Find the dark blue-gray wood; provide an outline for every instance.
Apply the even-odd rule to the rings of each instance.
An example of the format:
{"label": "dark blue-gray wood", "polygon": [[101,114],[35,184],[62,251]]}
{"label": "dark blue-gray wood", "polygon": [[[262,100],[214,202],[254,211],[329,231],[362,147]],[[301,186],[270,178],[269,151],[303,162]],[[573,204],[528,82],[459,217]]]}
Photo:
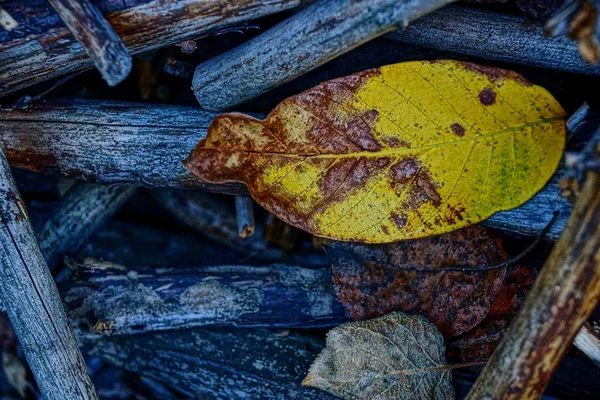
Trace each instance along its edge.
{"label": "dark blue-gray wood", "polygon": [[373,38],[407,25],[414,20],[454,0],[389,0],[369,1],[321,0],[311,5],[257,37],[221,55],[207,61],[197,67],[193,79],[192,86],[200,106],[205,110],[221,111],[249,100],[315,68],[336,57],[349,51]]}
{"label": "dark blue-gray wood", "polygon": [[492,60],[565,71],[597,75],[600,74],[600,65],[590,64],[583,60],[578,52],[576,42],[565,37],[551,38],[544,36],[544,25],[524,17],[461,6],[448,6],[423,17],[410,25],[405,31],[399,30],[384,36],[387,38],[425,47]]}
{"label": "dark blue-gray wood", "polygon": [[132,67],[132,61],[131,56],[122,41],[97,8],[87,0],[48,0],[72,34],[84,49],[106,82],[111,86],[115,86],[127,77]]}
{"label": "dark blue-gray wood", "polygon": [[[131,54],[136,54],[196,38],[227,27],[306,4],[308,0],[240,0],[233,2],[226,0],[193,1],[189,0],[129,0],[125,1],[99,0],[94,3],[103,13]],[[17,21],[20,26],[9,32],[0,29],[0,97],[43,81],[92,67],[92,62],[81,45],[65,27],[46,0],[7,0],[2,5]]]}
{"label": "dark blue-gray wood", "polygon": [[89,354],[102,359],[112,364],[168,384],[194,398],[206,398],[218,400],[251,400],[258,399],[281,400],[333,400],[338,398],[316,389],[302,388],[301,383],[311,364],[324,346],[324,339],[287,331],[251,329],[221,329],[215,328],[126,336],[103,337],[98,339],[84,337],[83,341],[89,349]]}
{"label": "dark blue-gray wood", "polygon": [[311,269],[281,264],[274,264],[266,267],[236,266],[206,266],[169,268],[127,267],[117,264],[88,259],[82,263],[70,266],[76,271],[74,280],[60,282],[59,287],[73,325],[77,327],[79,335],[89,334],[94,326],[111,325],[107,332],[114,336],[205,326],[224,326],[310,329],[335,326],[348,320],[347,312],[338,301],[334,290],[330,268]]}
{"label": "dark blue-gray wood", "polygon": [[48,266],[52,270],[61,262],[63,257],[76,251],[91,237],[93,233],[118,211],[123,204],[128,200],[135,191],[135,187],[110,187],[82,182],[78,182],[69,190],[51,212],[50,216],[36,231],[36,235]]}
{"label": "dark blue-gray wood", "polygon": [[67,317],[55,284],[41,252],[18,189],[16,187],[4,154],[0,150],[0,295],[43,398],[51,400],[97,399],[96,393]]}

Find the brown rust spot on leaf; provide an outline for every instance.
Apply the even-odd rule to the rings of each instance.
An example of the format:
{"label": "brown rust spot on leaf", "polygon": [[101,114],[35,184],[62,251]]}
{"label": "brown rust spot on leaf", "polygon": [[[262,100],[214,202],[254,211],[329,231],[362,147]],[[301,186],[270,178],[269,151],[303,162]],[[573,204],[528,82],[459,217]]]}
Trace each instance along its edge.
{"label": "brown rust spot on leaf", "polygon": [[408,217],[405,213],[401,216],[394,212],[393,211],[390,215],[391,219],[392,219],[399,229],[403,229],[407,221]]}
{"label": "brown rust spot on leaf", "polygon": [[390,177],[393,184],[405,184],[410,182],[414,178],[421,168],[419,162],[414,158],[407,158],[400,161],[393,165],[390,169]]}
{"label": "brown rust spot on leaf", "polygon": [[463,137],[465,134],[465,128],[459,123],[456,123],[452,124],[451,128],[454,133],[455,134],[459,137]]}
{"label": "brown rust spot on leaf", "polygon": [[516,81],[516,82],[525,86],[532,86],[532,83],[523,77],[522,75],[515,72],[499,68],[493,67],[489,67],[466,62],[461,62],[460,65],[464,68],[471,71],[484,75],[488,78],[490,82],[494,83],[502,79],[510,79]]}
{"label": "brown rust spot on leaf", "polygon": [[491,106],[491,105],[495,104],[496,99],[496,95],[495,91],[491,88],[484,88],[479,94],[479,99],[482,104],[486,106]]}

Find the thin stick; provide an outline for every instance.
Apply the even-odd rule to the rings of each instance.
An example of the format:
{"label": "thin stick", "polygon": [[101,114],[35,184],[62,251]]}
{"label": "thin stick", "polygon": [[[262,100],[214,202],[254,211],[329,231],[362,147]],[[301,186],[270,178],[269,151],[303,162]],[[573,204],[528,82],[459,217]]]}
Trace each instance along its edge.
{"label": "thin stick", "polygon": [[0,295],[43,397],[50,400],[97,399],[95,391],[66,315],[56,287],[40,250],[22,200],[11,174],[6,158],[2,152],[0,156],[0,241],[2,245],[0,249]]}
{"label": "thin stick", "polygon": [[136,190],[132,187],[109,187],[79,182],[72,187],[60,201],[50,217],[37,231],[37,235],[41,249],[49,268],[53,270],[64,255],[72,253],[82,246],[97,229],[116,212],[131,196]]}
{"label": "thin stick", "polygon": [[253,200],[248,197],[235,196],[235,200],[236,216],[238,228],[238,236],[241,238],[245,238],[253,235],[255,230],[255,225],[253,205]]}
{"label": "thin stick", "polygon": [[322,0],[315,3],[255,38],[237,47],[198,66],[195,72],[192,85],[200,106],[206,110],[221,111],[249,100],[317,67],[334,58],[349,51],[373,38],[403,26],[425,14],[454,0],[384,0],[373,2],[350,2],[346,0]]}
{"label": "thin stick", "polygon": [[[483,372],[469,394],[468,399],[536,399],[541,396],[559,362],[582,325],[590,315],[600,298],[600,173],[589,170],[586,176],[584,185],[564,232],[551,253],[517,317],[513,321]],[[598,143],[600,129],[594,137],[595,157],[599,154]]]}
{"label": "thin stick", "polygon": [[115,86],[126,78],[130,71],[132,66],[131,56],[123,43],[112,27],[104,18],[98,9],[87,0],[49,0],[62,20],[85,50],[104,79],[111,86]]}
{"label": "thin stick", "polygon": [[576,347],[587,356],[588,356],[593,363],[600,369],[600,336],[589,323],[586,322],[582,327],[573,342]]}
{"label": "thin stick", "polygon": [[[240,0],[233,2],[229,0],[130,0],[124,1],[98,0],[93,3],[115,11],[106,15],[106,19],[115,30],[131,54],[136,54],[195,38],[225,27],[241,23],[299,6],[308,0]],[[40,82],[94,66],[91,59],[87,57],[84,49],[60,21],[54,22],[54,12],[50,8],[46,9],[40,6],[39,13],[27,15],[20,28],[9,34],[0,43],[0,83],[0,97]],[[14,0],[2,5],[10,11],[9,5],[16,9],[23,2]]]}
{"label": "thin stick", "polygon": [[478,57],[485,60],[493,60],[557,70],[590,74],[596,75],[600,74],[600,66],[587,64],[578,53],[576,43],[564,37],[549,38],[544,35],[544,28],[541,24],[533,22],[528,18],[463,6],[453,5],[439,10],[416,21],[404,31],[399,30],[385,36],[385,38],[444,51]]}

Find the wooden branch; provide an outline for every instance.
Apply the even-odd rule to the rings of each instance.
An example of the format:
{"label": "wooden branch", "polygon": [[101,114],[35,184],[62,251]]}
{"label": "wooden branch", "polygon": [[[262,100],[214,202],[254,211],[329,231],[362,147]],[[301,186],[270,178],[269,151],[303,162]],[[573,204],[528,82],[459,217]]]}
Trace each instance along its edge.
{"label": "wooden branch", "polygon": [[[12,166],[55,175],[84,179],[102,184],[192,188],[234,195],[249,195],[243,184],[211,184],[201,181],[186,170],[180,161],[187,157],[199,140],[205,137],[207,128],[216,114],[187,107],[84,100],[54,100],[23,110],[15,110],[11,108],[0,108],[0,141]],[[559,196],[559,191],[554,185],[562,175],[560,170],[545,188],[524,205],[516,209],[496,214],[483,224],[531,235],[538,235],[551,219],[553,211],[559,211],[561,216],[548,233],[549,239],[557,239],[573,206]]]}
{"label": "wooden branch", "polygon": [[126,267],[122,265],[86,259],[84,263],[72,266],[76,271],[75,281],[60,282],[59,287],[73,325],[80,330],[79,335],[90,334],[93,326],[111,326],[105,333],[113,335],[125,335],[204,326],[221,326],[310,329],[335,326],[348,320],[346,312],[337,299],[333,286],[330,268],[312,269],[277,264],[265,267],[230,266],[168,268]]}
{"label": "wooden branch", "polygon": [[[201,36],[211,31],[293,8],[304,4],[308,0],[244,0],[232,2],[228,0],[210,0],[206,1],[184,0],[129,0],[125,2],[117,2],[109,0],[99,0],[94,3],[101,9],[113,11],[106,14],[106,19],[120,37],[130,54],[136,54]],[[9,32],[0,32],[0,97],[37,83],[93,66],[92,61],[87,57],[84,49],[57,18],[51,8],[41,10],[38,2],[35,9],[22,8],[24,3],[20,0],[8,0],[3,3],[3,7],[21,23],[20,29]]]}
{"label": "wooden branch", "polygon": [[111,86],[115,86],[127,77],[132,67],[132,60],[125,46],[111,26],[104,18],[98,9],[87,0],[48,0],[51,4],[67,27],[82,46],[106,82]]}
{"label": "wooden branch", "polygon": [[194,75],[192,86],[201,108],[208,110],[221,111],[249,100],[315,68],[336,57],[378,36],[396,29],[439,7],[452,2],[454,0],[383,0],[375,2],[349,2],[345,0],[321,0],[310,6],[255,38],[219,56],[213,58],[198,66]]}
{"label": "wooden branch", "polygon": [[[519,313],[512,323],[469,395],[468,399],[535,399],[539,397],[548,383],[554,370],[573,339],[600,299],[600,173],[589,171],[587,175],[582,191],[562,236],[556,244]],[[596,157],[600,156],[599,130],[593,143],[593,152]]]}
{"label": "wooden branch", "polygon": [[264,234],[262,226],[258,228],[255,236],[243,238],[238,234],[238,226],[235,212],[231,206],[210,194],[193,191],[188,191],[168,189],[156,189],[151,191],[155,199],[180,223],[193,229],[207,238],[239,252],[252,255],[260,259],[281,259],[283,251],[270,247],[263,238]]}
{"label": "wooden branch", "polygon": [[583,60],[578,53],[576,43],[564,37],[550,38],[544,36],[544,26],[527,18],[460,6],[449,6],[428,15],[416,21],[404,31],[399,30],[384,36],[387,38],[430,48],[487,59],[572,72],[600,75],[600,65],[590,65]]}
{"label": "wooden branch", "polygon": [[[191,396],[221,400],[248,400],[252,399],[297,400],[333,400],[334,397],[325,392],[301,387],[301,382],[314,359],[324,346],[324,339],[292,331],[270,331],[258,329],[235,329],[204,328],[189,330],[129,336],[102,337],[96,340],[90,337],[84,339],[92,355],[120,367],[166,383]],[[600,387],[600,374],[592,367],[586,370],[586,360],[570,357],[561,365],[550,387],[551,391],[544,399],[549,400],[566,398],[580,400],[595,398]],[[457,393],[457,399],[463,398],[473,381],[473,373],[466,376],[467,369],[453,370],[453,385]]]}
{"label": "wooden branch", "polygon": [[84,183],[77,183],[68,191],[58,204],[51,216],[37,231],[37,236],[41,250],[50,269],[53,270],[66,254],[71,254],[82,246],[98,228],[104,224],[131,196],[136,189],[132,187],[109,187]]}
{"label": "wooden branch", "polygon": [[0,272],[0,295],[42,395],[46,399],[97,399],[94,387],[88,374],[86,366],[70,326],[57,290],[39,247],[22,200],[11,175],[6,159],[3,153],[0,157],[0,210],[1,214],[0,237],[2,244],[0,248],[1,267]]}
{"label": "wooden branch", "polygon": [[236,196],[235,200],[236,218],[238,230],[238,236],[241,238],[245,238],[253,235],[255,230],[255,224],[253,207],[253,203],[252,199],[248,197]]}
{"label": "wooden branch", "polygon": [[337,398],[316,389],[302,388],[301,382],[313,361],[324,346],[323,339],[286,331],[270,331],[254,329],[203,329],[130,336],[105,337],[98,340],[89,339],[83,341],[88,345],[90,354],[112,364],[166,383],[194,398],[208,398],[218,400],[239,400],[262,399],[285,400],[333,400]]}
{"label": "wooden branch", "polygon": [[[228,248],[207,240],[197,234],[188,230],[172,230],[159,227],[116,220],[112,219],[96,232],[90,240],[72,257],[76,260],[81,261],[87,258],[94,258],[125,265],[141,265],[154,268],[175,267],[222,265],[233,265],[242,263],[249,255],[233,251]],[[267,261],[270,262],[277,262],[281,259]]]}
{"label": "wooden branch", "polygon": [[24,110],[5,108],[0,109],[0,139],[11,165],[35,171],[111,185],[138,185],[142,186],[196,188],[231,194],[248,194],[243,185],[216,185],[202,182],[185,169],[181,161],[187,157],[198,141],[205,137],[207,129],[215,114],[198,110],[190,107],[162,106],[138,103],[68,100],[36,105]]}
{"label": "wooden branch", "polygon": [[586,322],[581,328],[574,340],[574,345],[582,352],[600,369],[600,334],[594,330],[594,329],[590,324]]}

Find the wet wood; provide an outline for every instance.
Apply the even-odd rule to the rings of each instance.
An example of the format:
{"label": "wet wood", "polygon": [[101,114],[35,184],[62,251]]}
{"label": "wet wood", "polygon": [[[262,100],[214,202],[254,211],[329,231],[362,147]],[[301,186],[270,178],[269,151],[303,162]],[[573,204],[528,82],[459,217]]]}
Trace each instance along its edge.
{"label": "wet wood", "polygon": [[[70,265],[77,272],[73,281],[67,280],[60,283],[59,288],[66,305],[70,319],[81,335],[97,332],[114,335],[124,335],[207,326],[220,326],[311,329],[335,326],[348,320],[348,316],[336,297],[329,268],[311,269],[279,264],[264,267],[239,265],[233,266],[195,266],[172,268],[127,267],[122,265],[89,259],[81,264]],[[109,326],[103,330],[99,326]]]}
{"label": "wet wood", "polygon": [[[538,399],[543,392],[559,362],[582,325],[590,315],[600,299],[600,173],[589,171],[575,207],[564,231],[551,253],[519,313],[512,323],[469,395],[468,399]],[[596,163],[600,157],[599,130],[592,145]]]}
{"label": "wet wood", "polygon": [[22,200],[12,177],[4,154],[0,154],[0,194],[1,198],[0,249],[0,295],[43,398],[52,400],[97,399],[96,393],[67,317],[56,287],[39,247]]}
{"label": "wet wood", "polygon": [[[221,184],[212,184],[201,181],[186,170],[181,161],[187,157],[199,140],[205,137],[209,124],[217,114],[188,107],[87,100],[54,100],[22,110],[0,107],[0,143],[5,147],[7,156],[12,166],[54,175],[81,179],[108,185],[132,185],[156,187],[192,188],[233,195],[249,195],[244,185],[235,183]],[[482,224],[530,235],[538,235],[552,218],[553,212],[558,211],[561,215],[546,235],[551,239],[558,239],[573,206],[561,197],[555,184],[563,174],[559,170],[545,188],[521,207],[494,215]],[[190,224],[194,220],[190,219],[182,223]]]}
{"label": "wet wood", "polygon": [[124,44],[111,26],[96,7],[87,0],[49,0],[61,19],[85,51],[101,74],[104,80],[111,86],[115,86],[127,77],[132,67],[132,60]]}
{"label": "wet wood", "polygon": [[600,65],[593,65],[584,61],[578,53],[576,42],[564,37],[549,38],[544,35],[544,26],[528,18],[462,6],[448,6],[423,17],[411,24],[405,31],[399,30],[384,36],[387,38],[434,49],[486,59],[564,71],[600,75]]}
{"label": "wet wood", "polygon": [[[123,1],[99,0],[94,3],[104,14],[108,22],[114,29],[131,55],[174,44],[182,41],[196,38],[219,29],[271,14],[297,7],[307,2],[306,0],[247,0],[232,2],[225,0],[196,1],[192,0],[133,0]],[[16,19],[20,27],[10,32],[0,31],[0,97],[43,81],[91,67],[92,62],[81,45],[59,19],[48,3],[45,9],[43,2],[36,2],[30,5],[20,0],[9,0],[3,3],[3,7]]]}
{"label": "wet wood", "polygon": [[327,0],[313,4],[255,38],[234,49],[200,64],[195,71],[192,86],[200,106],[205,110],[221,111],[251,99],[297,77],[354,48],[376,37],[407,25],[414,20],[454,0],[386,0],[375,2],[349,2],[345,0]]}

